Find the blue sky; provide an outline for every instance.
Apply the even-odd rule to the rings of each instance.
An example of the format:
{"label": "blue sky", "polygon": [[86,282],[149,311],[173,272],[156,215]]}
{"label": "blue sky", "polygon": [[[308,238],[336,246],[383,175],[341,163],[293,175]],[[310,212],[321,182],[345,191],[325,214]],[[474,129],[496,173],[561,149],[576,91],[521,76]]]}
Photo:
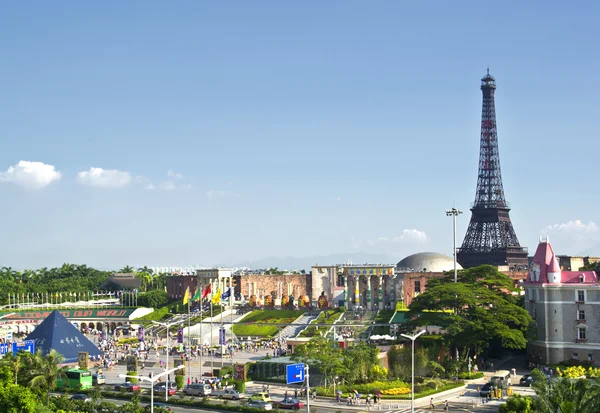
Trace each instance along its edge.
{"label": "blue sky", "polygon": [[458,220],[458,242],[463,240],[475,191],[481,106],[480,80],[488,65],[498,84],[496,102],[502,169],[506,196],[513,208],[511,215],[520,243],[534,250],[540,233],[548,233],[558,254],[600,253],[597,177],[600,121],[598,99],[600,64],[597,50],[599,5],[589,0],[570,8],[563,2],[503,2],[490,7],[480,2],[317,1],[291,2],[264,1],[242,2],[155,1],[53,2],[6,3],[0,16],[2,63],[0,67],[0,212],[3,236],[0,242],[0,264],[20,268],[58,265],[64,261],[111,268],[128,264],[157,266],[231,264],[268,257],[369,253],[396,260],[418,251],[452,252],[452,225],[443,210],[455,206],[466,211]]}

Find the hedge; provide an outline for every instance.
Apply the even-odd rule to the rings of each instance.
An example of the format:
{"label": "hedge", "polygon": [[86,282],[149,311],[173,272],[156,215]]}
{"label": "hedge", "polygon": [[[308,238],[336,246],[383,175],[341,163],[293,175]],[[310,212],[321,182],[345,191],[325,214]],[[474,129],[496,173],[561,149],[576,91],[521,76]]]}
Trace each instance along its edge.
{"label": "hedge", "polygon": [[[261,409],[248,407],[240,405],[227,404],[223,403],[213,403],[206,401],[203,399],[195,399],[192,395],[188,398],[180,398],[176,396],[171,396],[167,403],[171,405],[185,406],[190,407],[205,408],[224,411],[242,412],[253,413],[262,411]],[[107,398],[131,400],[134,396],[134,394],[129,392],[102,392],[103,397]],[[140,401],[146,402],[150,402],[150,396],[146,395],[140,395]],[[162,399],[154,395],[155,402]],[[82,391],[82,393],[90,393],[89,389],[88,391]]]}
{"label": "hedge", "polygon": [[[231,331],[237,336],[272,336],[278,333],[280,329],[279,327],[272,324],[289,324],[305,312],[304,310],[255,310],[250,313],[240,321],[240,324],[234,324]],[[241,324],[242,323],[257,323],[255,324]]]}

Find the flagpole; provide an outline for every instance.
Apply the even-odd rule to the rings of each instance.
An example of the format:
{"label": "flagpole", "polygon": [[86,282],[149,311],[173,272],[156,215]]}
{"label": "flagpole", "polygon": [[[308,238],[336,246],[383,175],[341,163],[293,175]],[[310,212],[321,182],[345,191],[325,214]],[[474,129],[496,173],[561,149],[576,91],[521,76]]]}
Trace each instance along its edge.
{"label": "flagpole", "polygon": [[[225,334],[223,334],[224,336],[225,342],[220,345],[221,359],[221,369],[223,369],[224,365],[224,351],[226,343],[226,338]],[[221,324],[220,331],[226,332],[224,331],[223,318],[223,312],[224,306],[223,308],[223,303],[220,296],[220,299],[221,311],[220,316],[221,320],[220,321]],[[219,333],[219,337],[221,337],[220,332]]]}
{"label": "flagpole", "polygon": [[189,295],[189,291],[188,293],[188,347],[189,355],[190,359],[188,365],[188,377],[191,381],[191,364],[192,360],[191,355],[191,335],[190,314],[190,304],[191,306]]}
{"label": "flagpole", "polygon": [[[209,351],[210,353],[212,347],[213,331],[213,298],[211,295],[210,310],[210,316],[211,314],[210,323],[210,334],[209,347]],[[214,370],[214,355],[211,354],[211,378]]]}
{"label": "flagpole", "polygon": [[[199,346],[200,352],[200,379],[202,379],[203,360],[203,300],[201,297],[200,302],[200,313],[201,317],[200,324],[200,348]],[[204,289],[203,291],[202,295],[204,293]]]}

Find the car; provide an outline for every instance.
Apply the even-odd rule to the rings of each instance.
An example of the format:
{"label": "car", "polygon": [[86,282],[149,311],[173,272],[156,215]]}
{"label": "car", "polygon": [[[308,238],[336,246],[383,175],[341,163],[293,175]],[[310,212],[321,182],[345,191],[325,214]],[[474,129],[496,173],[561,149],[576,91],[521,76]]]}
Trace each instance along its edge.
{"label": "car", "polygon": [[534,380],[534,377],[530,374],[526,374],[522,376],[519,382],[520,385],[530,387]]}
{"label": "car", "polygon": [[127,382],[126,383],[122,383],[114,386],[114,389],[118,391],[128,391],[132,392],[141,390],[141,386],[137,384],[134,384]]}
{"label": "car", "polygon": [[207,384],[199,383],[192,383],[194,384],[185,385],[183,389],[183,394],[187,395],[205,397],[203,396],[208,396],[212,394],[212,389],[211,385]]}
{"label": "car", "polygon": [[299,400],[299,399],[291,397],[288,397],[277,403],[275,405],[281,409],[288,409],[297,410],[304,407],[304,403]]}
{"label": "car", "polygon": [[269,403],[271,402],[271,399],[269,393],[265,392],[257,392],[259,393],[255,393],[249,397],[248,401],[261,401]]}
{"label": "car", "polygon": [[[165,393],[168,386],[164,383],[158,383],[160,384],[155,384],[153,389],[155,393]],[[171,384],[169,387],[168,392],[169,396],[175,395],[177,391],[177,387],[175,383],[169,383]]]}
{"label": "car", "polygon": [[212,393],[211,396],[217,397],[221,399],[237,400],[241,400],[241,395],[238,391],[234,390],[217,390]]}
{"label": "car", "polygon": [[[172,411],[170,406],[164,403],[158,402],[154,402],[153,404],[154,408],[154,411],[157,411],[159,409],[164,410],[169,412]],[[145,410],[149,412],[149,411],[153,410],[150,408],[152,407],[151,404],[147,404],[149,405],[145,406]]]}
{"label": "car", "polygon": [[87,402],[91,402],[93,400],[86,394],[75,394],[70,397],[70,400],[74,400]]}
{"label": "car", "polygon": [[248,407],[256,408],[262,410],[272,410],[273,408],[272,404],[269,402],[267,402],[259,400],[249,400],[246,405]]}
{"label": "car", "polygon": [[103,373],[92,374],[92,379],[93,385],[101,385],[105,384],[105,377]]}
{"label": "car", "polygon": [[480,397],[486,397],[491,395],[491,388],[493,384],[490,382],[488,383],[486,383],[480,390]]}

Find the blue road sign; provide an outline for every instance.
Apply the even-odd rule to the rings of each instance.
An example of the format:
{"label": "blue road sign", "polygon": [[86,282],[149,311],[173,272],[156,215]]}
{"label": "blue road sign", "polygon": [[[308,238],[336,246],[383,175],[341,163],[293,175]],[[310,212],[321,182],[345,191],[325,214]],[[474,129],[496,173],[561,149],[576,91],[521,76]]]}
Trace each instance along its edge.
{"label": "blue road sign", "polygon": [[16,354],[21,351],[24,351],[29,352],[32,354],[36,353],[35,352],[35,348],[34,341],[32,340],[26,340],[22,342],[13,342],[13,347],[12,349],[14,354]]}
{"label": "blue road sign", "polygon": [[10,351],[9,348],[9,344],[5,343],[1,343],[3,344],[0,344],[0,355],[2,355],[6,354]]}
{"label": "blue road sign", "polygon": [[286,366],[286,380],[287,384],[300,383],[304,381],[305,375],[305,366],[302,362],[298,364],[291,364]]}

